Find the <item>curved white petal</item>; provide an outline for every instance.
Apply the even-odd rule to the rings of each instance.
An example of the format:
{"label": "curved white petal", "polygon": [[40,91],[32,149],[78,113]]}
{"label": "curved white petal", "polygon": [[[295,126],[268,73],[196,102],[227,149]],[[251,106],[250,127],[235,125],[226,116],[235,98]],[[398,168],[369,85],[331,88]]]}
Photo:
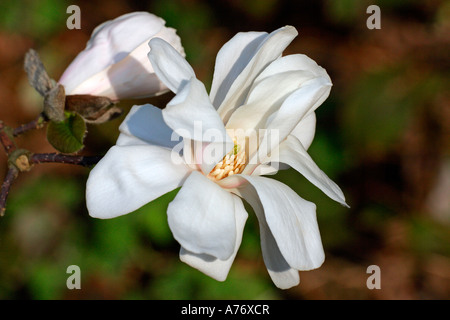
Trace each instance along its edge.
{"label": "curved white petal", "polygon": [[153,38],[148,44],[151,50],[148,54],[148,57],[157,75],[160,79],[172,92],[177,93],[193,76],[195,79],[195,72],[189,64],[177,50],[164,40],[159,38]]}
{"label": "curved white petal", "polygon": [[[254,165],[248,165],[241,174],[260,175],[265,175],[274,174],[281,170],[285,170],[291,167],[285,163],[279,162],[279,154],[278,150],[275,152],[272,151],[269,158],[265,158],[263,163]],[[289,136],[294,136],[299,140],[307,151],[310,146],[315,136],[316,118],[315,112],[312,112],[303,118],[292,131]],[[266,164],[272,161],[271,165],[267,166]],[[257,160],[255,157],[251,160]]]}
{"label": "curved white petal", "polygon": [[[181,43],[180,37],[177,34],[175,29],[173,28],[167,27],[163,27],[158,33],[153,36],[153,38],[158,38],[162,39],[169,44],[183,57],[185,57],[185,52],[183,47]],[[146,44],[146,51],[144,51],[148,54],[149,47],[147,42]],[[146,55],[147,60],[148,59],[148,55]]]}
{"label": "curved white petal", "polygon": [[180,158],[178,162],[173,160],[179,156],[166,149],[160,147],[147,145],[132,145],[130,146],[113,146],[96,166],[90,172],[86,188],[86,201],[89,214],[93,217],[105,219],[112,218],[132,212],[147,203],[180,186],[190,171]]}
{"label": "curved white petal", "polygon": [[345,197],[342,191],[337,184],[332,181],[315,163],[309,155],[299,140],[295,137],[291,135],[284,141],[280,144],[279,155],[279,161],[287,164],[302,174],[312,183],[320,189],[332,199],[348,207],[345,201]]}
{"label": "curved white petal", "polygon": [[232,140],[228,135],[221,119],[211,103],[203,83],[195,78],[191,78],[175,97],[173,98],[162,112],[165,122],[178,134],[184,138],[195,141],[200,143],[193,152],[198,155],[196,158],[201,166],[203,173],[208,174],[221,159],[233,148],[234,144]]}
{"label": "curved white petal", "polygon": [[182,247],[180,251],[180,260],[195,268],[209,276],[219,281],[224,281],[227,277],[229,271],[239,249],[242,239],[243,231],[248,215],[239,197],[232,195],[234,201],[236,226],[236,238],[234,252],[228,259],[222,260],[206,254],[197,254],[190,252]]}
{"label": "curved white petal", "polygon": [[234,81],[237,77],[247,65],[256,52],[259,46],[268,35],[266,32],[240,32],[222,46],[217,55],[215,65],[213,79],[210,92],[210,98],[216,108],[218,108],[225,97]]}
{"label": "curved white petal", "polygon": [[[273,113],[279,109],[288,96],[301,87],[306,81],[320,77],[327,81],[331,84],[331,80],[325,69],[319,66],[316,62],[305,55],[299,54],[295,54],[282,57],[269,64],[258,76],[255,80],[249,93],[245,104],[234,112],[227,124],[227,128],[236,128],[244,126],[247,128],[261,128],[266,126],[266,121]],[[311,142],[304,144],[309,146]],[[314,124],[313,130],[316,128]]]}
{"label": "curved white petal", "polygon": [[237,238],[236,233],[235,202],[232,195],[210,180],[197,171],[193,171],[186,180],[174,200],[170,203],[167,211],[169,226],[175,238],[184,249],[197,254],[206,254],[217,258],[221,260],[227,260],[233,255],[235,248]]}
{"label": "curved white petal", "polygon": [[220,141],[225,141],[229,138],[227,134],[223,123],[217,112],[212,105],[203,83],[195,78],[191,78],[182,89],[167,105],[162,112],[165,121],[169,127],[182,136],[193,140],[209,142],[213,140],[205,140],[204,131],[213,130],[218,130]]}
{"label": "curved white petal", "polygon": [[278,102],[278,106],[281,106],[282,102],[292,93],[297,89],[301,87],[302,84],[309,80],[316,78],[316,77],[312,72],[301,70],[288,71],[280,72],[265,78],[255,80],[254,84],[249,93],[246,102],[248,104],[264,102],[267,98],[272,103]]}
{"label": "curved white petal", "polygon": [[149,104],[133,106],[122,123],[119,128],[120,132],[116,145],[120,146],[140,144],[148,144],[171,148],[172,148],[179,143],[179,139],[172,129],[166,125],[163,118],[161,109]]}
{"label": "curved white petal", "polygon": [[290,134],[296,137],[307,151],[310,146],[314,138],[315,134],[316,122],[316,116],[314,111],[303,118],[292,131]]}
{"label": "curved white petal", "polygon": [[265,127],[268,119],[273,113],[279,110],[285,100],[304,83],[309,80],[314,79],[314,74],[307,71],[287,71],[272,75],[257,82],[249,93],[246,104],[234,111],[226,125],[227,128],[252,129],[258,130]]}
{"label": "curved white petal", "polygon": [[[315,212],[316,208],[315,204],[303,199],[287,186],[273,179],[257,176],[243,176],[255,189],[261,203],[268,226],[282,255],[290,267],[297,270],[309,270],[317,268],[323,263],[325,257],[321,240]],[[270,246],[274,251],[274,245]]]}
{"label": "curved white petal", "polygon": [[327,79],[331,82],[331,80],[325,69],[320,66],[313,60],[307,56],[303,54],[294,54],[290,55],[284,56],[274,61],[265,68],[258,76],[255,80],[255,84],[264,79],[280,73],[292,71],[306,71],[312,73],[316,77],[323,77]]}
{"label": "curved white petal", "polygon": [[252,175],[258,176],[263,175],[273,175],[277,173],[280,168],[279,167],[279,163],[275,163],[273,164],[261,164],[257,166],[256,167],[251,174]]}
{"label": "curved white petal", "polygon": [[269,34],[259,46],[257,51],[247,65],[235,80],[228,91],[226,96],[218,109],[218,111],[225,123],[237,107],[241,106],[244,102],[251,86],[253,82],[260,72],[269,64],[280,56],[284,50],[289,44],[298,34],[295,28],[290,26],[286,26],[275,31]]}
{"label": "curved white petal", "polygon": [[[266,150],[267,154],[275,148],[294,130],[301,120],[311,113],[328,97],[331,88],[331,84],[326,78],[320,77],[308,81],[290,95],[283,103],[279,110],[270,116],[267,122],[266,128],[267,136],[262,139],[261,144],[267,146]],[[274,139],[273,136],[277,136],[278,140]]]}
{"label": "curved white petal", "polygon": [[269,274],[272,280],[277,287],[281,289],[287,289],[299,284],[300,280],[299,273],[288,264],[283,256],[271,231],[267,223],[263,207],[255,188],[251,185],[247,185],[240,188],[238,191],[252,207],[258,219],[260,231],[262,255]]}

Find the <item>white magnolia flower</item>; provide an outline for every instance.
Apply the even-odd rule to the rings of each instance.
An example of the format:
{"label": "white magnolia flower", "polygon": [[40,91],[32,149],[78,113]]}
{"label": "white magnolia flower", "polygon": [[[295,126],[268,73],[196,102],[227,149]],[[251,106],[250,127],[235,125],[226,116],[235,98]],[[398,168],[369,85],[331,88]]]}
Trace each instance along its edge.
{"label": "white magnolia flower", "polygon": [[[149,57],[158,76],[176,95],[163,111],[151,105],[134,106],[120,127],[120,135],[117,142],[91,172],[87,184],[86,199],[90,215],[99,218],[112,218],[131,212],[175,188],[182,187],[167,209],[169,226],[175,238],[181,245],[180,257],[182,261],[220,281],[225,280],[241,242],[244,225],[248,215],[243,205],[242,197],[253,207],[259,222],[263,257],[270,276],[279,288],[289,288],[299,283],[298,270],[310,270],[318,267],[325,261],[314,204],[303,199],[281,182],[260,175],[274,171],[277,163],[287,164],[301,173],[331,198],[346,206],[344,196],[338,186],[321,171],[307,153],[315,132],[315,110],[329,95],[331,83],[326,71],[305,55],[296,54],[282,57],[282,52],[297,35],[295,28],[288,26],[270,33],[256,32],[239,33],[223,46],[217,57],[211,91],[208,95],[203,84],[196,78],[193,70],[184,58],[166,42],[156,38],[150,41]],[[179,144],[173,136],[182,136],[183,154],[179,153]],[[256,139],[246,133],[256,133]],[[190,148],[200,143],[201,148]]]}
{"label": "white magnolia flower", "polygon": [[113,100],[132,98],[138,98],[156,95],[167,91],[167,87],[159,81],[147,57],[149,40],[155,37],[161,38],[167,41],[179,52],[184,56],[184,52],[180,39],[177,35],[175,29],[166,27],[163,19],[147,12],[133,12],[104,23],[95,28],[85,49],[79,53],[60,78],[59,83],[65,87],[66,95],[87,94],[108,97]]}

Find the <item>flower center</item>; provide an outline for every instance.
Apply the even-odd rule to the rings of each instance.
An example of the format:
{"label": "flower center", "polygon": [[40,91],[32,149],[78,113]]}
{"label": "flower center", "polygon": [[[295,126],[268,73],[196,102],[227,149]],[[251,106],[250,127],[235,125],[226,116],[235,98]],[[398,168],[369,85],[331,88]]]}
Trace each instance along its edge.
{"label": "flower center", "polygon": [[214,181],[218,181],[234,174],[237,174],[242,172],[246,164],[246,154],[244,149],[234,140],[235,144],[233,148],[211,171],[207,177]]}

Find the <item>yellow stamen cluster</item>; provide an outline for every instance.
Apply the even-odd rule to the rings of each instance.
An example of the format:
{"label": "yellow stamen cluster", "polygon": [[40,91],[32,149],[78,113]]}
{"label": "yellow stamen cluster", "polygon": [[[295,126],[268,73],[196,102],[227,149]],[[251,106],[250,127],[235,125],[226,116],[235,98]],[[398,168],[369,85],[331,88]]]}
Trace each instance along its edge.
{"label": "yellow stamen cluster", "polygon": [[234,174],[237,174],[242,172],[245,166],[246,162],[246,155],[244,150],[239,145],[235,144],[233,150],[226,155],[212,170],[208,175],[211,180],[216,181],[223,179]]}

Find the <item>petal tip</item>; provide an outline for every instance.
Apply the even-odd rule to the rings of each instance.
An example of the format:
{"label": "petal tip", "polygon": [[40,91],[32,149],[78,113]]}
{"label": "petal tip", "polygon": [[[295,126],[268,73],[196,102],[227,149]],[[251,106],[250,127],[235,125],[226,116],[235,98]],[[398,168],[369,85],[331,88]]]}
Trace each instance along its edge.
{"label": "petal tip", "polygon": [[296,35],[298,35],[298,31],[295,27],[290,25],[287,25],[282,28],[283,29],[287,30],[289,31]]}

